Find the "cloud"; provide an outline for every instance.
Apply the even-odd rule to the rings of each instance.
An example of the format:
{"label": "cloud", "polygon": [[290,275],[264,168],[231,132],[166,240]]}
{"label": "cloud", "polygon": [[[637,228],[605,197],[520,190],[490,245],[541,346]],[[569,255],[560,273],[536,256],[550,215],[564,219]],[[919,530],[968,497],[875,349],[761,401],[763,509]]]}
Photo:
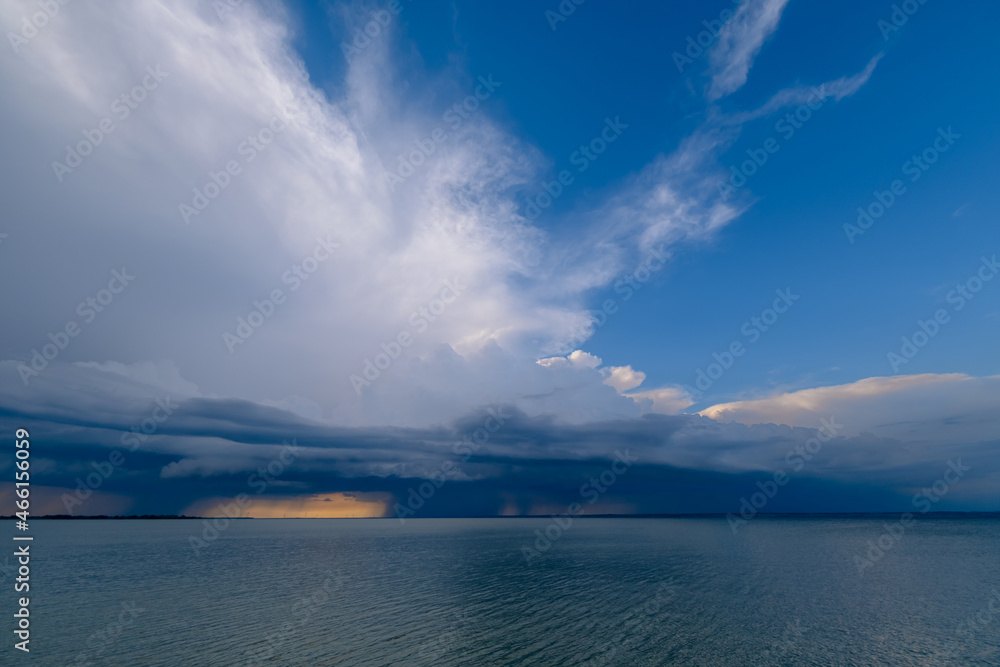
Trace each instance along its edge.
{"label": "cloud", "polygon": [[643,372],[634,370],[631,366],[606,367],[602,373],[605,377],[604,383],[622,393],[639,386],[644,382],[646,376]]}
{"label": "cloud", "polygon": [[680,387],[664,387],[631,393],[627,395],[641,405],[647,405],[646,411],[659,414],[677,414],[694,404],[686,392]]}
{"label": "cloud", "polygon": [[780,91],[759,108],[748,112],[736,112],[723,117],[719,122],[726,125],[742,125],[758,118],[764,117],[784,108],[810,103],[821,102],[829,98],[839,101],[854,94],[869,81],[883,55],[880,53],[873,57],[860,72],[815,86],[797,86]]}
{"label": "cloud", "polygon": [[[427,506],[425,516],[496,514],[562,506],[578,498],[580,484],[607,468],[616,451],[627,451],[636,463],[602,502],[608,507],[629,507],[638,512],[731,512],[756,481],[784,469],[797,480],[775,503],[773,510],[905,508],[913,489],[933,483],[948,460],[959,458],[974,469],[948,499],[950,508],[995,508],[995,494],[988,482],[997,469],[996,437],[984,442],[959,427],[948,437],[922,437],[923,427],[941,420],[944,410],[892,435],[855,431],[849,420],[834,413],[835,436],[807,461],[798,454],[818,434],[823,408],[837,408],[827,399],[796,400],[810,410],[797,418],[806,425],[722,423],[701,415],[653,415],[569,424],[544,415],[531,416],[511,405],[485,406],[447,424],[424,428],[348,427],[311,421],[293,413],[240,400],[192,397],[178,401],[169,419],[133,451],[123,446],[121,438],[148,415],[155,402],[120,402],[111,390],[96,395],[68,390],[58,419],[33,412],[30,402],[0,412],[0,426],[29,428],[34,443],[45,443],[44,455],[36,462],[43,467],[49,492],[38,501],[49,508],[117,450],[126,461],[110,473],[98,491],[132,513],[208,512],[213,503],[243,492],[261,500],[261,512],[324,512],[321,498],[336,494],[376,504],[359,507],[345,500],[338,511],[378,512],[407,495],[410,488],[438,473],[447,460],[457,467]],[[284,442],[295,442],[296,456],[278,469],[264,494],[257,494],[251,476],[280,459]],[[868,387],[826,392],[832,396],[848,393],[858,403],[933,383],[916,379],[882,391]],[[497,426],[482,446],[465,457],[457,446],[483,426],[485,415],[495,416]],[[989,383],[947,376],[940,383],[971,382],[962,395],[973,396]],[[94,374],[102,371],[69,367],[54,369],[56,373]],[[130,388],[132,380],[105,373],[109,380]],[[576,368],[573,373],[598,373],[594,369]],[[910,393],[897,397],[899,404],[914,397]]]}
{"label": "cloud", "polygon": [[540,359],[537,363],[542,366],[548,368],[558,368],[573,367],[594,369],[601,365],[602,360],[594,355],[578,350],[576,350],[565,357],[552,357]]}
{"label": "cloud", "polygon": [[178,369],[172,361],[154,362],[139,362],[131,364],[123,364],[119,362],[110,361],[105,363],[91,362],[76,362],[76,366],[82,368],[93,369],[122,376],[147,386],[158,388],[169,394],[181,396],[201,396],[198,386],[182,378]]}
{"label": "cloud", "polygon": [[846,433],[870,432],[879,436],[922,442],[992,441],[996,438],[996,405],[1000,404],[1000,376],[976,377],[955,373],[866,378],[849,384],[806,389],[759,399],[721,404],[704,409],[699,414],[721,421],[752,424],[769,422],[797,426],[814,425],[819,417],[833,415],[846,426]]}
{"label": "cloud", "polygon": [[744,85],[753,62],[765,42],[777,28],[782,14],[789,0],[749,0],[741,5],[732,18],[721,30],[718,39],[709,56],[713,72],[708,94],[709,101],[714,101],[734,92]]}
{"label": "cloud", "polygon": [[[284,15],[245,2],[220,19],[208,4],[192,2],[151,2],[142,6],[121,2],[64,12],[18,59],[4,58],[0,72],[7,86],[31,91],[0,113],[16,137],[9,159],[39,166],[16,178],[12,215],[35,223],[16,229],[20,249],[11,250],[2,270],[12,276],[30,267],[46,276],[3,298],[17,316],[21,326],[5,341],[23,363],[48,342],[47,335],[73,320],[83,329],[58,360],[100,363],[105,370],[134,374],[151,359],[167,359],[191,386],[171,390],[237,396],[279,404],[293,396],[306,411],[339,414],[350,423],[370,416],[350,380],[402,333],[413,341],[394,366],[438,358],[440,346],[473,355],[492,342],[524,359],[567,339],[586,317],[577,293],[538,300],[516,284],[537,276],[538,250],[546,235],[516,214],[510,190],[534,177],[538,154],[493,124],[484,108],[454,129],[436,112],[422,110],[393,83],[393,67],[373,66],[394,59],[397,38],[385,33],[352,62],[343,97],[329,97],[313,85],[292,49]],[[404,185],[391,192],[385,176],[415,144],[443,124],[449,138]],[[136,281],[91,322],[81,322],[75,306],[101,289],[102,276],[125,265]],[[79,143],[106,116],[117,125],[61,183],[48,165],[65,160],[66,146]],[[160,68],[166,78],[123,120],[114,113],[116,99],[146,77],[146,67]],[[443,83],[425,79],[426,90],[460,102],[479,84],[456,74]],[[442,313],[434,313],[447,280],[462,285],[461,296]],[[331,256],[302,274],[324,238],[338,246]],[[5,4],[5,15],[20,17],[33,3]],[[259,150],[249,141],[264,133],[272,139]],[[264,313],[260,328],[239,328]],[[275,117],[286,127],[279,133],[269,129]],[[280,304],[269,301],[275,289],[283,291]],[[185,221],[181,205],[197,211]],[[236,164],[239,174],[226,175],[228,163]],[[392,414],[389,406],[373,422]]]}

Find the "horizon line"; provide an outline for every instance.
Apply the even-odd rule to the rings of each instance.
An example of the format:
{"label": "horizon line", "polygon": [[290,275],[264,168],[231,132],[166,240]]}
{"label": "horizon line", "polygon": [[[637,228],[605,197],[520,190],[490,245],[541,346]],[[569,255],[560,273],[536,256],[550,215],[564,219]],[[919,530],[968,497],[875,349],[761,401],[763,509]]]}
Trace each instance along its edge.
{"label": "horizon line", "polygon": [[[934,511],[919,513],[892,511],[799,512],[759,512],[750,518],[852,518],[897,516],[903,514],[910,514],[915,518],[928,516],[947,517],[965,517],[1000,518],[1000,510],[986,510],[984,511]],[[354,520],[373,519],[377,520],[396,519],[396,516],[368,517],[317,517],[313,516],[285,517],[250,517],[167,515],[46,515],[32,516],[31,519],[54,520],[169,520],[228,519],[238,520],[245,519],[268,520]],[[725,519],[730,516],[742,517],[732,513],[712,512],[714,513],[655,513],[633,514],[578,514],[571,518],[621,518],[625,519],[664,518],[714,518]],[[488,515],[407,517],[407,520],[458,519],[548,519],[563,514],[531,514],[529,515]],[[16,516],[2,516],[0,519],[15,520]]]}

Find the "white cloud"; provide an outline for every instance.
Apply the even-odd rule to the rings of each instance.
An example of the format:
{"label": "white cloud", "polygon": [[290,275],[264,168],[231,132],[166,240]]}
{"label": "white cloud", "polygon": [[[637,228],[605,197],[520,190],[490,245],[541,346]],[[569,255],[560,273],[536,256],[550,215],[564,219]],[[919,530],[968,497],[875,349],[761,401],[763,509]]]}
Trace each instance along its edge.
{"label": "white cloud", "polygon": [[566,357],[573,365],[591,368],[596,368],[601,365],[602,361],[599,357],[579,350],[576,350]]}
{"label": "white cloud", "polygon": [[[8,89],[25,91],[0,114],[17,139],[8,159],[38,167],[23,170],[9,187],[19,194],[11,205],[20,219],[35,221],[16,232],[21,248],[3,268],[12,275],[28,269],[47,275],[17,294],[21,339],[10,346],[27,358],[53,325],[75,318],[74,305],[100,287],[99,275],[124,264],[137,276],[135,283],[75,339],[59,360],[101,361],[102,370],[130,374],[148,359],[170,359],[189,384],[210,393],[281,402],[294,395],[318,403],[326,414],[364,411],[348,378],[404,331],[414,340],[399,363],[431,358],[442,344],[471,354],[493,341],[522,356],[559,343],[586,318],[575,293],[543,304],[512,283],[535,273],[543,232],[520,219],[506,191],[534,176],[536,153],[493,125],[485,109],[467,120],[394,195],[387,186],[384,167],[443,122],[440,114],[407,111],[391,76],[392,35],[376,40],[352,65],[346,97],[332,101],[311,84],[301,63],[289,47],[282,15],[266,17],[249,2],[219,19],[209,4],[190,2],[81,4],[64,12],[17,58],[3,58],[0,73]],[[111,112],[112,101],[143,79],[147,65],[167,73],[162,83],[60,184],[48,166]],[[222,338],[276,288],[287,298],[253,335],[230,352]],[[187,225],[178,210],[232,159],[242,171]],[[318,236],[339,242],[339,249],[295,290],[281,276],[311,254]],[[433,303],[446,279],[461,282],[466,290],[445,312],[414,326],[413,314]],[[248,161],[240,147],[277,115],[285,119],[288,127]],[[463,82],[425,84],[446,98],[462,99],[471,92]],[[34,4],[6,3],[3,15],[21,15]],[[394,98],[396,103],[380,106],[370,100]]]}
{"label": "white cloud", "polygon": [[626,394],[631,398],[644,407],[644,412],[672,415],[680,413],[694,403],[680,387],[665,387]]}
{"label": "white cloud", "polygon": [[197,386],[181,377],[180,372],[172,361],[157,362],[139,362],[125,365],[119,362],[110,361],[105,363],[89,362],[76,362],[76,366],[115,374],[133,380],[146,386],[158,388],[172,395],[179,396],[200,396],[201,392]]}
{"label": "white cloud", "polygon": [[609,367],[602,369],[602,373],[605,377],[604,384],[615,388],[619,393],[623,393],[642,384],[646,377],[645,373],[635,370],[630,366],[620,366],[616,367]]}
{"label": "white cloud", "polygon": [[704,409],[699,414],[724,422],[737,422],[745,424],[772,423],[814,428],[821,417],[833,416],[845,425],[844,434],[870,432],[880,437],[897,438],[910,441],[963,442],[996,440],[996,407],[1000,402],[1000,376],[976,377],[956,373],[882,377],[873,377],[842,385],[806,389],[760,399],[720,404]]}
{"label": "white cloud", "polygon": [[721,30],[718,39],[710,54],[710,62],[714,71],[708,94],[709,99],[713,101],[732,93],[744,85],[753,62],[765,42],[777,28],[782,14],[789,0],[748,0],[742,4],[733,17]]}
{"label": "white cloud", "polygon": [[781,90],[759,108],[748,112],[738,112],[725,117],[722,122],[726,124],[740,125],[768,115],[780,109],[809,103],[822,102],[830,98],[839,101],[854,94],[868,82],[884,54],[880,53],[873,57],[860,72],[850,76],[846,76],[815,86],[800,86]]}

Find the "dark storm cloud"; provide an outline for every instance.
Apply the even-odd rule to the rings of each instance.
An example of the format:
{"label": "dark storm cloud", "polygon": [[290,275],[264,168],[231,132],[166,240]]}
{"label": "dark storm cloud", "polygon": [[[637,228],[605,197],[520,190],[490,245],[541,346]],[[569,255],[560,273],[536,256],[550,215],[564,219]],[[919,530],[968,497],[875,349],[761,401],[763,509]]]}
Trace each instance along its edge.
{"label": "dark storm cloud", "polygon": [[[297,458],[266,491],[275,498],[339,492],[389,494],[402,503],[426,480],[438,479],[431,497],[421,504],[419,516],[483,515],[563,511],[571,503],[580,501],[583,487],[609,469],[621,452],[634,461],[599,497],[593,507],[640,513],[737,511],[741,502],[782,471],[790,477],[766,507],[768,511],[851,511],[905,508],[914,490],[933,484],[949,460],[960,458],[973,469],[951,497],[951,508],[979,508],[985,500],[977,485],[988,481],[996,459],[996,443],[964,443],[935,448],[864,434],[849,436],[772,424],[723,424],[697,415],[653,416],[576,425],[549,417],[532,417],[508,405],[484,406],[451,423],[432,428],[346,428],[317,422],[280,408],[237,399],[184,396],[90,368],[58,365],[34,393],[0,389],[0,426],[9,432],[20,426],[31,430],[37,485],[70,490],[117,450],[125,461],[102,483],[99,491],[132,499],[131,512],[176,513],[205,497],[231,497],[248,491],[248,477],[276,458],[283,443],[293,442],[300,448]],[[899,453],[905,453],[907,464],[893,463]]]}

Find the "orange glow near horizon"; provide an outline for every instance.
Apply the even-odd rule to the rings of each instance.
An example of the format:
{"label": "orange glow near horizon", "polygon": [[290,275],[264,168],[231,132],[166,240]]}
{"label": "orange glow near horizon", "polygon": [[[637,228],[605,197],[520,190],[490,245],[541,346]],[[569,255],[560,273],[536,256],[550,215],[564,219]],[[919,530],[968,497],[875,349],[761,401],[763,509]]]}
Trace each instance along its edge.
{"label": "orange glow near horizon", "polygon": [[329,494],[318,494],[300,498],[278,499],[256,498],[251,506],[247,508],[246,516],[257,518],[378,518],[386,516],[391,503],[386,499],[365,499],[355,494],[331,493]]}
{"label": "orange glow near horizon", "polygon": [[[243,516],[262,519],[269,518],[378,518],[387,516],[391,505],[391,498],[390,494],[370,493],[359,494],[351,493],[328,493],[289,498],[275,498],[250,496],[251,503],[243,511]],[[199,501],[186,509],[184,513],[193,516],[223,516],[222,506],[234,503],[233,499],[213,499]]]}

